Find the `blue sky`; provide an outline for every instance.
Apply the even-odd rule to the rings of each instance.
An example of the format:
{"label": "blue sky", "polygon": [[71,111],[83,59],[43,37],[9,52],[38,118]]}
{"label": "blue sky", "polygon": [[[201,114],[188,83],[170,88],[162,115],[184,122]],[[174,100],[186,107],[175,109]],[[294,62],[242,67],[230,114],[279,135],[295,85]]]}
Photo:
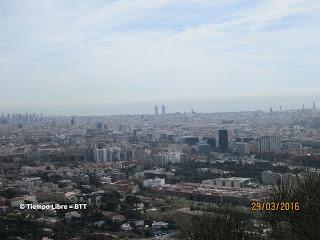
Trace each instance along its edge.
{"label": "blue sky", "polygon": [[189,99],[215,99],[263,96],[317,96],[320,89],[319,69],[320,51],[320,1],[298,0],[247,1],[243,0],[122,0],[116,1],[94,0],[0,0],[0,108],[17,108],[61,106],[104,103],[149,102],[170,101]]}

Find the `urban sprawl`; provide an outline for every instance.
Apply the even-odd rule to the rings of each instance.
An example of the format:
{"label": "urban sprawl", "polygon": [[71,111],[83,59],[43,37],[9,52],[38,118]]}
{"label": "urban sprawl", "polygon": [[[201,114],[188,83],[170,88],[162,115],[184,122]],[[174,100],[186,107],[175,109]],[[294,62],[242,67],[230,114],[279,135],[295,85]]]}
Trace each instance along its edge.
{"label": "urban sprawl", "polygon": [[[314,103],[312,108],[303,108],[296,110],[279,110],[220,113],[198,113],[193,110],[189,113],[166,113],[166,106],[154,107],[154,114],[121,115],[107,116],[49,116],[41,114],[19,113],[2,114],[0,118],[0,199],[1,229],[11,235],[28,236],[30,228],[34,228],[40,239],[173,239],[179,230],[173,216],[180,214],[198,214],[200,209],[228,204],[250,211],[252,201],[263,201],[266,194],[276,182],[284,182],[297,175],[303,175],[307,170],[316,171],[320,161],[320,114]],[[72,207],[80,204],[87,207],[81,209]],[[65,207],[41,207],[46,205],[61,206]]]}

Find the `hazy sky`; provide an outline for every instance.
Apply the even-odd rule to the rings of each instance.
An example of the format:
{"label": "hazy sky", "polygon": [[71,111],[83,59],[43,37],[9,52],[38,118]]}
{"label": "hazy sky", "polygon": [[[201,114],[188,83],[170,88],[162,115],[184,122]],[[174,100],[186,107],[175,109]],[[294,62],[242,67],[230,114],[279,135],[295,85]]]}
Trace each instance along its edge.
{"label": "hazy sky", "polygon": [[0,108],[94,104],[98,103],[153,102],[189,99],[203,99],[257,96],[315,95],[320,92],[320,1],[288,0],[259,1],[253,0],[120,0],[116,1],[98,0],[0,0]]}

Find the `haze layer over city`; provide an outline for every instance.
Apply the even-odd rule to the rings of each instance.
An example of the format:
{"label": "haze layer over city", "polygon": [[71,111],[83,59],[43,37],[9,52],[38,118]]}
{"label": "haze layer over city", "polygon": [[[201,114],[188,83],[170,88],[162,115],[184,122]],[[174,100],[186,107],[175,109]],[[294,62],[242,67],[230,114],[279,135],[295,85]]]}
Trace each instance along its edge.
{"label": "haze layer over city", "polygon": [[105,240],[109,239],[182,240],[320,240],[320,74],[318,65],[320,53],[320,2],[313,0],[228,0],[224,1],[202,0],[26,0],[1,0],[0,6],[0,240]]}
{"label": "haze layer over city", "polygon": [[[151,106],[159,102],[177,107],[172,107],[173,111],[189,111],[191,107],[203,112],[234,111],[268,109],[267,105],[277,108],[282,104],[288,105],[284,109],[301,108],[303,103],[317,101],[320,86],[318,62],[320,53],[319,14],[319,2],[310,0],[256,1],[233,0],[221,1],[192,0],[180,1],[165,0],[155,1],[140,0],[136,1],[79,1],[53,0],[45,1],[33,0],[20,2],[4,0],[0,2],[1,35],[0,44],[0,81],[1,85],[0,108],[7,112],[17,111],[42,112],[57,114],[74,114],[89,115],[94,113],[100,115],[135,113],[150,113]],[[233,107],[232,100],[243,103]],[[293,101],[294,97],[302,98],[301,101]]]}

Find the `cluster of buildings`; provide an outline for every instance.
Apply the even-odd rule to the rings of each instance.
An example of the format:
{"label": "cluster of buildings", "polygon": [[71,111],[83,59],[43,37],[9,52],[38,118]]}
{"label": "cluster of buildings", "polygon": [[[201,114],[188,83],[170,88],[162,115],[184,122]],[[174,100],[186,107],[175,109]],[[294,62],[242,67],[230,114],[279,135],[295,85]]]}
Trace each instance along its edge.
{"label": "cluster of buildings", "polygon": [[[290,164],[306,169],[317,165],[320,161],[320,115],[317,109],[288,111],[221,113],[197,113],[193,110],[189,113],[166,113],[166,108],[162,105],[160,114],[156,105],[153,114],[138,115],[96,116],[63,116],[59,117],[40,114],[1,114],[0,130],[0,214],[17,211],[19,205],[28,202],[38,203],[49,202],[61,202],[84,203],[101,208],[111,193],[117,192],[121,202],[130,194],[143,198],[144,192],[160,198],[173,197],[202,202],[229,203],[246,206],[253,199],[261,198],[269,186],[280,181],[286,181],[292,176]],[[123,216],[116,208],[112,213],[102,210],[106,216],[122,216],[116,218],[122,222],[120,231],[130,232],[134,230],[128,216]],[[64,217],[69,220],[81,218],[81,212],[73,211]],[[286,172],[279,172],[276,163],[284,163]],[[60,222],[59,216],[50,214],[46,217]],[[145,211],[146,206],[152,207],[152,199],[141,208],[141,212]],[[244,171],[250,166],[258,172],[253,173]],[[137,223],[146,219],[134,219]],[[189,166],[198,166],[193,169],[187,169]]]}

